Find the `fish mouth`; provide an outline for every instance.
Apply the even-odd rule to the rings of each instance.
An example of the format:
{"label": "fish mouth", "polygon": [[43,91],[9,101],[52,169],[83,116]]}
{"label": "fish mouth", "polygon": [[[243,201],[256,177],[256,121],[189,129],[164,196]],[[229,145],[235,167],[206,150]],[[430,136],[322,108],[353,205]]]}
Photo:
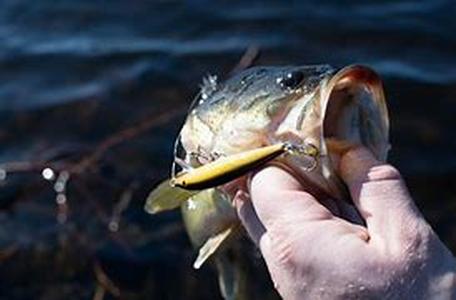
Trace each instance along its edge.
{"label": "fish mouth", "polygon": [[321,163],[323,176],[327,179],[332,194],[341,195],[346,193],[346,188],[338,175],[339,163],[343,154],[351,148],[363,146],[369,149],[379,161],[385,161],[390,147],[389,142],[389,121],[383,87],[380,77],[370,68],[358,64],[341,69],[329,79],[321,91],[321,112],[323,117],[321,127]]}
{"label": "fish mouth", "polygon": [[323,115],[322,136],[328,142],[327,146],[335,148],[333,152],[338,152],[346,150],[352,146],[358,146],[362,145],[371,150],[378,160],[385,161],[389,148],[388,137],[389,125],[389,121],[383,87],[380,77],[371,69],[367,67],[359,65],[354,65],[342,69],[335,74],[329,81],[323,97],[322,108]]}

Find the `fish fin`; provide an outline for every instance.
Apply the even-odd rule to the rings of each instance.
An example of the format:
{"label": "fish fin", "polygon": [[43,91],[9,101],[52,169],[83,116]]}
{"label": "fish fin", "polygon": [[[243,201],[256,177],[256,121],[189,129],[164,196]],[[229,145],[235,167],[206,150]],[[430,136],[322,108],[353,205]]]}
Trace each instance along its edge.
{"label": "fish fin", "polygon": [[200,90],[201,98],[203,101],[205,100],[217,90],[218,86],[218,77],[215,75],[210,75],[210,74],[203,78],[202,83],[200,86]]}
{"label": "fish fin", "polygon": [[209,238],[199,250],[199,252],[198,256],[193,265],[193,268],[198,269],[202,266],[202,265],[210,256],[216,252],[216,251],[220,246],[233,232],[235,228],[235,226],[231,226],[226,229],[220,232]]}
{"label": "fish fin", "polygon": [[236,254],[240,253],[232,253],[232,251],[236,251],[236,249],[229,249],[229,251],[225,251],[218,253],[214,260],[218,273],[218,280],[219,284],[220,292],[222,296],[225,300],[237,300],[250,299],[247,296],[246,285],[245,287],[247,278],[246,271],[242,266],[238,256]]}
{"label": "fish fin", "polygon": [[182,168],[184,172],[187,172],[193,169],[193,167],[182,159],[177,157],[174,160],[174,161],[178,166]]}
{"label": "fish fin", "polygon": [[147,213],[154,214],[163,211],[174,209],[178,207],[191,196],[199,191],[191,191],[172,186],[169,179],[167,179],[158,185],[155,189],[151,191],[146,200],[145,209]]}

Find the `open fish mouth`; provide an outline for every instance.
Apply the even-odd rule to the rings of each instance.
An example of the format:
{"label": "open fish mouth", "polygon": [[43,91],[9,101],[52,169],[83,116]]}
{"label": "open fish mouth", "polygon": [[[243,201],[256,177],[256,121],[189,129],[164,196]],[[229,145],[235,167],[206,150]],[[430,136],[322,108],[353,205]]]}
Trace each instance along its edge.
{"label": "open fish mouth", "polygon": [[[387,154],[390,147],[388,141],[389,121],[385,98],[381,81],[378,75],[369,68],[361,66],[351,66],[341,70],[334,75],[329,82],[323,96],[323,125],[321,128],[324,139],[343,142],[343,144],[363,145],[370,149],[375,156],[380,160],[386,160]],[[339,149],[334,149],[331,152],[337,153]]]}
{"label": "open fish mouth", "polygon": [[322,139],[321,148],[321,172],[325,178],[331,195],[337,198],[347,198],[346,190],[337,173],[340,159],[345,152],[354,147],[363,146],[369,149],[379,161],[385,161],[390,148],[389,139],[389,118],[382,83],[379,77],[372,69],[362,66],[355,65],[344,68],[337,72],[328,82],[322,91],[321,100],[322,117],[321,134]]}

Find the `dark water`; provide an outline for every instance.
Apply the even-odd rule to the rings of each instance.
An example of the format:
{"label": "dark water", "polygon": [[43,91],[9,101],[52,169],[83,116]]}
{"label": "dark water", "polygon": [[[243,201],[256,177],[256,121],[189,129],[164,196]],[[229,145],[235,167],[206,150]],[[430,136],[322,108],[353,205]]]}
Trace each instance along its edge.
{"label": "dark water", "polygon": [[[145,196],[151,187],[168,173],[172,143],[187,106],[198,89],[201,77],[209,73],[226,76],[249,46],[257,46],[261,51],[260,64],[305,64],[328,63],[338,67],[353,63],[369,64],[384,77],[392,122],[392,150],[390,159],[403,173],[414,197],[424,214],[447,245],[456,252],[456,129],[454,121],[456,110],[456,6],[453,1],[299,1],[292,2],[190,1],[36,1],[4,0],[0,3],[0,160],[2,164],[0,190],[0,299],[90,299],[94,296],[98,281],[105,282],[108,298],[139,299],[197,299],[218,297],[216,282],[210,267],[196,273],[190,267],[195,254],[190,247],[177,214],[173,212],[154,217],[147,216],[142,209]],[[251,287],[255,294],[275,298],[265,277],[259,277]],[[55,170],[58,184],[42,179],[41,172],[46,166]],[[110,280],[111,286],[101,279],[100,268]],[[263,268],[258,258],[257,268]]]}

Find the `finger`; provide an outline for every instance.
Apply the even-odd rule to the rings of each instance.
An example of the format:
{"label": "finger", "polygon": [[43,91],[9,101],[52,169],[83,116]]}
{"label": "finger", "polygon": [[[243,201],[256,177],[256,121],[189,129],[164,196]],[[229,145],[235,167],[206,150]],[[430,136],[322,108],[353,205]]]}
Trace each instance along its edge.
{"label": "finger", "polygon": [[251,202],[259,221],[264,227],[265,232],[260,235],[259,247],[267,261],[280,261],[284,263],[293,262],[297,257],[301,261],[308,261],[312,256],[305,255],[311,252],[317,256],[323,245],[336,245],[342,243],[345,247],[349,244],[358,246],[363,245],[370,239],[365,227],[355,225],[335,216],[323,205],[309,193],[305,191],[305,187],[289,173],[275,166],[270,166],[256,173],[251,180],[250,189]]}
{"label": "finger", "polygon": [[245,192],[240,190],[236,194],[233,200],[235,206],[240,220],[253,242],[258,246],[261,238],[265,234],[265,229],[263,225],[259,219],[251,203],[249,195]]}
{"label": "finger", "polygon": [[372,236],[379,236],[385,239],[394,239],[407,233],[414,235],[416,231],[416,221],[420,216],[398,171],[390,165],[382,163],[376,160],[370,151],[364,148],[357,148],[347,152],[341,159],[340,166],[340,172],[343,179],[349,187],[350,193],[354,203],[367,225],[369,231]]}
{"label": "finger", "polygon": [[255,174],[251,181],[250,189],[251,201],[261,223],[268,229],[268,226],[279,221],[296,222],[330,219],[333,217],[332,213],[315,199],[312,195],[303,190],[301,183],[296,180],[292,175],[277,167],[273,166],[269,166]]}

